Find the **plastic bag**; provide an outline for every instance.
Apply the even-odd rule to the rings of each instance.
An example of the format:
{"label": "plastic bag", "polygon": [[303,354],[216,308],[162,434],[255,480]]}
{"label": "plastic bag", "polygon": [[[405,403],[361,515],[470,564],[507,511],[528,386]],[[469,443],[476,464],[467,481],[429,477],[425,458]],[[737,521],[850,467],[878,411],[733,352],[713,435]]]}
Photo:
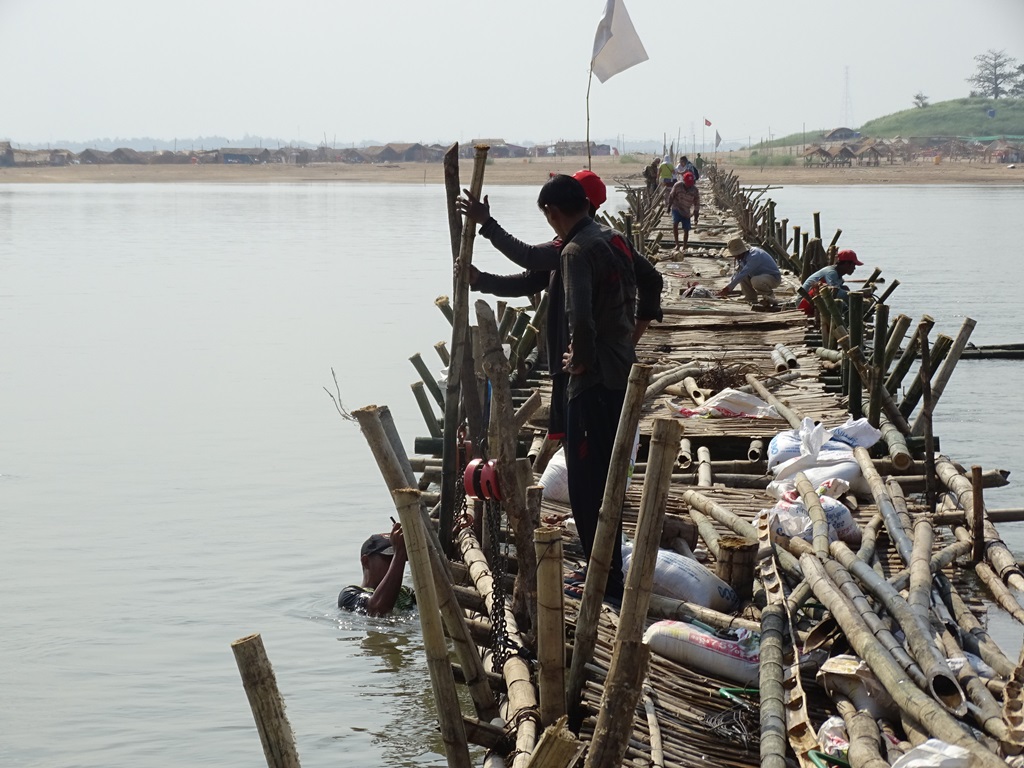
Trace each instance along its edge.
{"label": "plastic bag", "polygon": [[889,694],[877,679],[866,663],[857,657],[843,654],[832,657],[819,667],[816,679],[830,696],[837,692],[841,693],[851,700],[856,708],[867,710],[873,718],[890,718],[898,715],[899,710]]}
{"label": "plastic bag", "polygon": [[932,738],[908,751],[892,764],[892,768],[968,768],[971,764],[971,756],[967,749]]}
{"label": "plastic bag", "polygon": [[[812,541],[812,522],[806,507],[796,488],[786,491],[773,508],[761,511],[768,516],[770,530],[775,535]],[[861,539],[861,532],[849,509],[841,502],[819,492],[819,500],[824,512],[828,524],[830,541],[841,540],[852,546],[859,546]]]}
{"label": "plastic bag", "polygon": [[817,732],[817,741],[822,752],[828,755],[846,759],[849,748],[849,739],[843,718],[839,716],[831,716],[824,722]]}
{"label": "plastic bag", "polygon": [[770,405],[756,396],[738,391],[734,389],[726,388],[707,400],[704,404],[695,409],[680,408],[679,413],[685,417],[724,418],[751,418],[780,419],[778,412]]}

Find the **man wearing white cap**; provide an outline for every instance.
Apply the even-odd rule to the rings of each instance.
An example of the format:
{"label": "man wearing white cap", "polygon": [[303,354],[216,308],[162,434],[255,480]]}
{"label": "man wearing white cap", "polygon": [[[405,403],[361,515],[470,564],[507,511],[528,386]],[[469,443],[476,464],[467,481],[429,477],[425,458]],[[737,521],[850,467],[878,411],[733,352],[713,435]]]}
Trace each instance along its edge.
{"label": "man wearing white cap", "polygon": [[762,249],[745,243],[741,238],[733,238],[728,242],[727,249],[736,260],[738,268],[728,285],[719,292],[719,296],[727,297],[734,287],[739,286],[746,300],[755,305],[761,298],[767,303],[774,303],[774,291],[781,283],[781,273],[777,264],[772,256]]}

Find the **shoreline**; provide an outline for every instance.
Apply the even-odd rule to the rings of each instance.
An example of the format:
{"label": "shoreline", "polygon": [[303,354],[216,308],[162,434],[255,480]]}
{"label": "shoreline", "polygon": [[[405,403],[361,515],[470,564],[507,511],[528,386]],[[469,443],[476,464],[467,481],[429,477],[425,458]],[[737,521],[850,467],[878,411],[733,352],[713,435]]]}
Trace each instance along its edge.
{"label": "shoreline", "polygon": [[[259,165],[75,165],[51,167],[0,168],[0,184],[159,183],[285,184],[347,182],[362,183],[443,184],[443,169],[441,163],[409,163],[378,165],[333,163],[301,166],[277,164]],[[732,164],[727,157],[719,159],[722,170],[733,172],[744,186],[885,184],[894,185],[1015,185],[1024,183],[1024,164],[1012,169],[1006,165],[959,161],[936,164],[931,162],[839,168],[800,165],[756,167]],[[586,157],[495,159],[486,166],[485,181],[492,185],[542,185],[551,173],[572,173],[586,166]],[[643,164],[623,161],[616,157],[593,157],[592,169],[609,183],[618,180],[641,185]],[[460,177],[468,182],[471,176],[472,160],[462,160],[460,164]]]}

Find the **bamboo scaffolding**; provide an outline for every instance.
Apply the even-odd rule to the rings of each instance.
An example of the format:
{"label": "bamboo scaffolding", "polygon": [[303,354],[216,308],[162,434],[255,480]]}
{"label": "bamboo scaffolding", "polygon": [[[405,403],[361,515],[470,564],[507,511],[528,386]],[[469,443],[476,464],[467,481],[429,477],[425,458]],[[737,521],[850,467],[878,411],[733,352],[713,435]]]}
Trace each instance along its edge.
{"label": "bamboo scaffolding", "polygon": [[[932,408],[938,402],[968,342],[976,323],[974,319],[967,317],[964,322],[941,368],[937,374],[931,388]],[[911,435],[924,435],[926,430],[925,415],[922,411],[915,420],[911,427]]]}

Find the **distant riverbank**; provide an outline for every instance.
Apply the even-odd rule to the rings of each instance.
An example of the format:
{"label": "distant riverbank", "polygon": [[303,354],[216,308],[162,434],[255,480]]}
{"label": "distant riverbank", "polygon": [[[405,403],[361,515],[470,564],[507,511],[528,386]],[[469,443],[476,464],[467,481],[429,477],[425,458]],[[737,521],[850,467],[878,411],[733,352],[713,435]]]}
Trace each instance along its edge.
{"label": "distant riverbank", "polygon": [[[72,165],[57,167],[0,168],[0,183],[267,183],[373,182],[378,183],[435,184],[444,182],[440,163],[409,163],[378,165],[332,163],[306,166],[277,164],[255,165],[218,164],[182,165]],[[1024,167],[1009,168],[1005,165],[967,162],[918,163],[838,168],[798,165],[757,167],[730,164],[728,157],[719,160],[723,168],[734,171],[744,185],[770,184],[774,185],[919,184],[1024,184]],[[540,185],[553,173],[572,173],[586,166],[586,157],[498,159],[486,166],[485,182],[496,185]],[[641,162],[628,162],[616,157],[594,157],[592,169],[607,181],[619,179],[641,184]],[[461,177],[468,184],[472,161],[462,161]]]}

